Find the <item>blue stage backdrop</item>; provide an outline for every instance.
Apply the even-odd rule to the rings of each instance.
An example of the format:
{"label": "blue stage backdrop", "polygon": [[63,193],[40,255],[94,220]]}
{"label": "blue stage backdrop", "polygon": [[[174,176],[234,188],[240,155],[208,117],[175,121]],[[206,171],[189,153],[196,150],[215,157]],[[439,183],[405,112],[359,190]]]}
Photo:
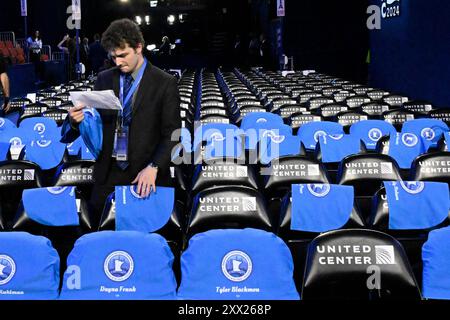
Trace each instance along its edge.
{"label": "blue stage backdrop", "polygon": [[318,0],[285,0],[286,14],[284,21],[284,48],[286,55],[294,57],[294,64],[296,69],[312,69],[364,84],[367,82],[367,68],[366,59],[369,46],[369,32],[366,26],[366,10],[368,6],[368,0],[348,0],[340,1]]}
{"label": "blue stage backdrop", "polygon": [[[378,87],[403,94],[411,98],[428,100],[437,107],[450,107],[450,93],[449,89],[450,77],[450,0],[397,0],[390,6],[400,6],[400,16],[389,18],[381,18],[381,30],[371,31],[371,62],[369,70],[371,86]],[[387,0],[371,0],[373,4],[380,6]]]}
{"label": "blue stage backdrop", "polygon": [[[28,63],[25,64],[8,66],[8,75],[10,79],[11,93],[11,97],[20,97],[24,96],[28,93],[32,93],[39,89],[36,85],[36,77],[34,64]],[[65,63],[62,61],[46,61],[41,64],[42,68],[42,78],[48,86],[59,85],[66,83],[68,81],[67,76]]]}
{"label": "blue stage backdrop", "polygon": [[36,78],[34,65],[30,63],[25,64],[10,66],[8,69],[8,75],[10,79],[10,84],[11,94],[10,92],[11,97],[20,97],[24,96],[28,93],[36,92],[36,85],[35,87]]}

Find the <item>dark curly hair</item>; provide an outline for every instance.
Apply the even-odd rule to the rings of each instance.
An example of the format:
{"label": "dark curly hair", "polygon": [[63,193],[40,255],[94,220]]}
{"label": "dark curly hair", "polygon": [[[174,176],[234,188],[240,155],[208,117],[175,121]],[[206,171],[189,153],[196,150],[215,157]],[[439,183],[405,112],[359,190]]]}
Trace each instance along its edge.
{"label": "dark curly hair", "polygon": [[123,49],[127,43],[131,48],[136,49],[140,43],[144,48],[145,42],[142,33],[139,28],[139,26],[129,19],[121,19],[115,21],[111,23],[107,30],[103,33],[101,43],[106,51],[112,51],[117,48]]}

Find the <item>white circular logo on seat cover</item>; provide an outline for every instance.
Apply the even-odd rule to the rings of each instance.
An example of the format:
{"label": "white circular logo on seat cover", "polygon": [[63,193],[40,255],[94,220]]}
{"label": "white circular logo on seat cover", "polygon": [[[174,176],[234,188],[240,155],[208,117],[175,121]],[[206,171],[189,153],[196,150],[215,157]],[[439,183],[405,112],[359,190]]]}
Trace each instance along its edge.
{"label": "white circular logo on seat cover", "polygon": [[50,187],[48,188],[47,189],[47,190],[49,193],[57,195],[62,193],[69,187]]}
{"label": "white circular logo on seat cover", "polygon": [[328,135],[328,137],[334,140],[340,140],[345,136],[342,134],[330,134],[332,135]]}
{"label": "white circular logo on seat cover", "polygon": [[256,123],[266,123],[267,121],[268,120],[264,118],[260,118],[256,120]]}
{"label": "white circular logo on seat cover", "polygon": [[434,139],[436,135],[434,130],[430,128],[423,128],[421,132],[421,136],[427,140],[430,141]]}
{"label": "white circular logo on seat cover", "polygon": [[124,251],[114,251],[105,259],[104,264],[104,271],[107,277],[113,281],[118,282],[124,281],[128,279],[132,275],[134,268],[134,262],[130,254]]}
{"label": "white circular logo on seat cover", "polygon": [[271,130],[266,130],[268,131],[264,131],[262,135],[264,137],[268,137],[270,138],[272,142],[279,144],[283,142],[284,141],[286,137],[282,135],[278,135],[275,131]]}
{"label": "white circular logo on seat cover", "polygon": [[36,143],[39,147],[44,148],[45,148],[51,145],[52,141],[50,140],[41,139],[41,140],[36,141]]}
{"label": "white circular logo on seat cover", "polygon": [[424,187],[425,187],[424,182],[414,181],[400,181],[400,183],[403,189],[407,192],[411,194],[417,194],[423,191]]}
{"label": "white circular logo on seat cover", "polygon": [[135,186],[131,186],[129,187],[130,189],[130,193],[135,197],[139,199],[143,198],[134,190]]}
{"label": "white circular logo on seat cover", "polygon": [[278,135],[275,131],[271,130],[267,130],[262,133],[262,137],[267,137],[278,136]]}
{"label": "white circular logo on seat cover", "polygon": [[327,135],[325,131],[321,130],[320,130],[314,133],[314,139],[317,143],[318,142],[320,137],[322,136],[326,136]]}
{"label": "white circular logo on seat cover", "polygon": [[368,135],[369,139],[375,142],[379,141],[381,139],[382,135],[382,131],[380,129],[376,128],[373,128],[369,130]]}
{"label": "white circular logo on seat cover", "polygon": [[327,195],[330,191],[330,189],[331,189],[329,184],[307,184],[307,187],[311,194],[312,194],[317,197],[323,197]]}
{"label": "white circular logo on seat cover", "polygon": [[409,147],[413,147],[417,145],[418,141],[418,137],[415,135],[411,133],[406,133],[402,135],[402,141],[404,144],[405,145]]}
{"label": "white circular logo on seat cover", "polygon": [[35,131],[39,134],[43,134],[46,130],[46,128],[44,124],[42,123],[36,123],[34,127],[34,131]]}
{"label": "white circular logo on seat cover", "polygon": [[16,265],[14,261],[10,256],[6,255],[0,255],[0,285],[4,285],[11,281],[16,271]]}
{"label": "white circular logo on seat cover", "polygon": [[21,146],[23,145],[22,141],[20,137],[14,137],[10,139],[9,143],[13,146]]}
{"label": "white circular logo on seat cover", "polygon": [[278,144],[282,143],[285,139],[286,137],[281,135],[279,136],[270,136],[271,141]]}
{"label": "white circular logo on seat cover", "polygon": [[210,135],[210,139],[213,141],[224,141],[225,139],[225,138],[222,133],[218,132],[215,132]]}
{"label": "white circular logo on seat cover", "polygon": [[245,253],[241,251],[236,250],[230,252],[223,257],[222,262],[222,271],[225,277],[230,280],[234,282],[241,282],[247,279],[251,275],[252,269],[252,262],[249,256]]}

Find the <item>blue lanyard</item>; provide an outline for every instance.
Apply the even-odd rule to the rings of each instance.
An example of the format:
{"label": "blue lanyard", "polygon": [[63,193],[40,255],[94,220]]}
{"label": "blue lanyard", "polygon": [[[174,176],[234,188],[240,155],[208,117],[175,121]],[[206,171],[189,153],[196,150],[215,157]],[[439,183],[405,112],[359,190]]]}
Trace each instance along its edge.
{"label": "blue lanyard", "polygon": [[139,86],[140,82],[142,79],[145,70],[147,65],[147,59],[144,58],[144,62],[137,76],[137,77],[127,95],[124,101],[124,87],[125,75],[122,74],[120,77],[120,98],[122,110],[122,113],[124,107],[130,100],[136,91]]}

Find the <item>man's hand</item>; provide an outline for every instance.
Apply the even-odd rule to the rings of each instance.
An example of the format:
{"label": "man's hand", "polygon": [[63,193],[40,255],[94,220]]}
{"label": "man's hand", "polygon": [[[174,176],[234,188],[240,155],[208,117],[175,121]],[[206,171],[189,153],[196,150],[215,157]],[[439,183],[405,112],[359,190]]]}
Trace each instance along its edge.
{"label": "man's hand", "polygon": [[155,192],[156,190],[156,181],[158,168],[148,167],[147,167],[141,171],[137,176],[136,179],[131,183],[133,184],[137,184],[137,187],[136,192],[143,198],[145,198],[149,196],[152,191]]}
{"label": "man's hand", "polygon": [[78,105],[69,109],[69,117],[70,123],[74,126],[78,126],[84,119],[84,115],[83,110],[85,107],[84,105]]}

